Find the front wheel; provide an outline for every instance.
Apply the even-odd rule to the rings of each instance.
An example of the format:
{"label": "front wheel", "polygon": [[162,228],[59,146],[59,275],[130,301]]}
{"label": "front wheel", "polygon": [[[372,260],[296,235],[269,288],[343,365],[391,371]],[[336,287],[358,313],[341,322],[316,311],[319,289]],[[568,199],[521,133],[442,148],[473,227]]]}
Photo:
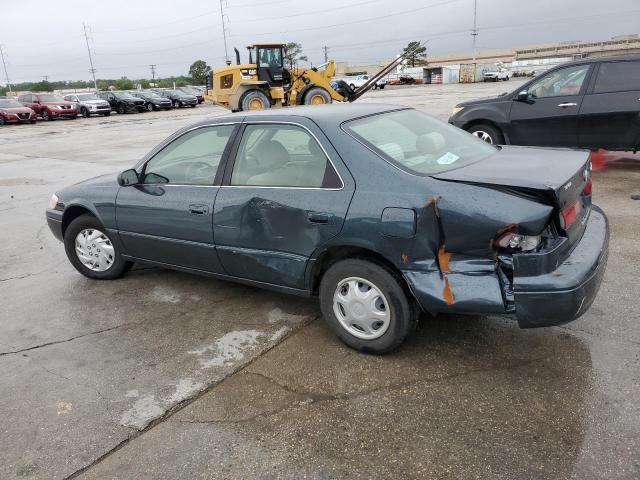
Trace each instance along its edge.
{"label": "front wheel", "polygon": [[102,115],[106,117],[110,116],[111,112],[109,111],[102,114]]}
{"label": "front wheel", "polygon": [[324,89],[320,87],[311,87],[305,94],[303,101],[304,105],[319,105],[332,103],[332,99],[329,93]]}
{"label": "front wheel", "polygon": [[332,330],[345,344],[359,351],[377,354],[387,353],[399,347],[417,322],[418,312],[413,299],[409,298],[398,277],[380,265],[366,260],[356,259],[347,259],[334,264],[323,276],[320,287],[320,303],[323,316]]}
{"label": "front wheel", "polygon": [[147,106],[146,107],[149,112],[150,110],[150,112],[155,110],[154,105],[151,103],[147,103]]}
{"label": "front wheel", "polygon": [[246,91],[242,96],[239,103],[241,111],[257,110],[261,110],[266,109],[271,107],[270,101],[266,94],[260,90],[255,89]]}
{"label": "front wheel", "polygon": [[504,143],[504,138],[501,132],[497,128],[490,125],[484,124],[478,124],[469,128],[467,131],[481,140],[487,143],[495,145],[500,145]]}
{"label": "front wheel", "polygon": [[86,107],[82,107],[80,113],[81,111],[81,115],[85,118],[89,118],[90,117],[90,113],[88,109]]}
{"label": "front wheel", "polygon": [[43,120],[46,121],[50,121],[51,119],[51,118],[48,111],[45,109],[46,110],[42,110],[41,115]]}
{"label": "front wheel", "polygon": [[131,267],[132,263],[124,260],[121,256],[116,245],[112,241],[107,231],[97,219],[91,215],[87,214],[78,217],[71,222],[64,233],[64,245],[67,256],[73,266],[84,276],[95,279],[114,279],[119,277]]}

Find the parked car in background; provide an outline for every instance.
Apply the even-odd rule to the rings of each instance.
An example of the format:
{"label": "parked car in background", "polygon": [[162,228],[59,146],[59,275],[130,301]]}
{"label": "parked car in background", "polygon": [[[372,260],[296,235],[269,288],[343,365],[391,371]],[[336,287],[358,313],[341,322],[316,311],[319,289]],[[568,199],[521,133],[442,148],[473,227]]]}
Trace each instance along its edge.
{"label": "parked car in background", "polygon": [[188,95],[192,95],[196,97],[198,101],[198,105],[204,102],[204,100],[203,91],[197,88],[193,87],[180,87],[176,90],[182,91]]}
{"label": "parked car in background", "polygon": [[102,99],[107,101],[110,105],[112,111],[115,111],[120,114],[142,112],[146,110],[145,104],[144,100],[135,97],[127,92],[120,91],[110,92],[105,91],[103,92],[98,92],[97,96]]}
{"label": "parked car in background", "polygon": [[186,106],[194,107],[198,104],[198,100],[194,95],[188,94],[179,90],[167,89],[154,89],[153,91],[166,98],[170,99],[174,108],[178,108]]}
{"label": "parked car in background", "polygon": [[483,82],[494,81],[508,81],[511,77],[511,72],[505,68],[500,68],[491,71],[487,71],[483,73]]}
{"label": "parked car in background", "polygon": [[0,97],[0,126],[7,124],[26,123],[36,123],[36,113],[32,109],[25,106],[12,97]]}
{"label": "parked car in background", "polygon": [[49,93],[29,93],[18,96],[18,101],[25,106],[30,108],[36,112],[43,120],[47,121],[61,118],[74,119],[78,117],[78,110],[74,104],[64,100],[59,96]]}
{"label": "parked car in background", "polygon": [[82,116],[86,118],[93,114],[96,115],[109,116],[111,112],[110,104],[105,100],[98,98],[94,93],[78,93],[76,94],[69,94],[64,97],[64,100],[74,103]]}
{"label": "parked car in background", "polygon": [[[353,89],[359,88],[367,82],[368,82],[371,77],[365,74],[366,75],[358,75],[354,77],[348,77],[344,79],[349,85]],[[375,82],[373,89],[377,88],[384,89],[386,84],[386,80],[381,79]]]}
{"label": "parked car in background", "polygon": [[142,91],[136,91],[130,92],[133,96],[143,100],[145,103],[145,107],[148,111],[161,110],[168,110],[172,108],[172,102],[168,99],[159,95],[153,91],[144,90]]}
{"label": "parked car in background", "polygon": [[629,151],[640,149],[640,55],[627,55],[584,59],[563,64],[551,69],[529,81],[515,91],[497,97],[463,102],[455,107],[449,122],[473,134],[490,143],[503,144],[600,149]]}
{"label": "parked car in background", "polygon": [[45,217],[55,237],[63,241],[69,261],[81,274],[94,279],[116,279],[137,262],[196,273],[295,294],[319,297],[323,316],[335,333],[352,348],[380,354],[398,348],[417,322],[419,311],[513,316],[523,328],[559,325],[581,316],[594,301],[606,268],[609,232],[605,213],[593,205],[589,152],[489,145],[460,130],[410,108],[361,103],[302,107],[210,117],[180,130],[160,144],[132,168],[67,187],[53,195]]}

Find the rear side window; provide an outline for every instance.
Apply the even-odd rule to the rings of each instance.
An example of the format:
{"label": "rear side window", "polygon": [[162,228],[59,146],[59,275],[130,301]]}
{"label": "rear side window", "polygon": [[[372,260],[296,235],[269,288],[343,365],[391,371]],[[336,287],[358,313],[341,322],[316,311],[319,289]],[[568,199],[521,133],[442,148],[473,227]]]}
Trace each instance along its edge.
{"label": "rear side window", "polygon": [[455,169],[484,159],[496,153],[497,149],[458,128],[435,119],[416,110],[409,109],[398,111],[388,112],[354,120],[347,123],[343,127],[357,139],[383,158],[397,166],[411,173],[426,175],[432,175]]}
{"label": "rear side window", "polygon": [[601,62],[594,89],[594,93],[602,93],[640,90],[640,62],[636,61],[632,62]]}

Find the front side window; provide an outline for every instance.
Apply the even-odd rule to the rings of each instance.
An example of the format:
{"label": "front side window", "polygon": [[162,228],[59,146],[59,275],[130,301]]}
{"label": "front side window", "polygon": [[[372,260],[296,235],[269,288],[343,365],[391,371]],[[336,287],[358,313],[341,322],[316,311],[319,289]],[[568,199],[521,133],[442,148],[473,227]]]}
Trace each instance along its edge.
{"label": "front side window", "polygon": [[593,93],[602,93],[640,90],[640,61],[629,61],[625,62],[601,62]]}
{"label": "front side window", "polygon": [[274,124],[275,125],[247,125],[236,158],[230,184],[240,186],[302,187],[313,188],[340,188],[341,184],[338,176],[316,139],[304,129],[299,126]]}
{"label": "front side window", "polygon": [[564,68],[550,73],[537,80],[529,87],[528,92],[531,98],[535,99],[562,96],[570,96],[579,95],[580,91],[590,67],[590,65],[580,65],[572,67]]}
{"label": "front side window", "polygon": [[145,166],[142,183],[149,184],[213,185],[216,174],[225,149],[234,127],[229,125],[198,128],[186,133],[172,141],[153,157]]}
{"label": "front side window", "polygon": [[62,98],[52,94],[41,94],[43,95],[38,95],[38,100],[42,102],[62,102],[63,100]]}
{"label": "front side window", "polygon": [[357,139],[383,158],[411,173],[423,175],[434,175],[480,161],[496,153],[497,149],[458,128],[435,119],[427,115],[412,109],[407,109],[379,114],[347,122],[343,127]]}

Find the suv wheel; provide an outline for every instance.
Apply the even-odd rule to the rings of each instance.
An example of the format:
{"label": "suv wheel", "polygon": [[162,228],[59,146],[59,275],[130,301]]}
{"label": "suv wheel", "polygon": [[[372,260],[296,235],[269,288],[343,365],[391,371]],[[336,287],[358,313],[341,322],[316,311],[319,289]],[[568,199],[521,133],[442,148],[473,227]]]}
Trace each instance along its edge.
{"label": "suv wheel", "polygon": [[504,138],[502,134],[499,129],[490,125],[484,124],[478,124],[469,128],[467,131],[473,135],[477,137],[483,141],[490,144],[499,145],[504,143]]}
{"label": "suv wheel", "polygon": [[41,113],[42,118],[44,121],[48,121],[52,119],[51,118],[48,111],[45,109],[43,109]]}
{"label": "suv wheel", "polygon": [[119,104],[117,107],[117,113],[120,114],[124,114],[126,113],[126,109],[124,105],[123,104]]}
{"label": "suv wheel", "polygon": [[85,118],[89,118],[90,116],[89,110],[85,107],[82,107],[80,111],[81,115]]}
{"label": "suv wheel", "polygon": [[114,279],[119,277],[131,267],[132,263],[124,260],[106,230],[96,218],[89,214],[85,214],[78,217],[71,222],[65,231],[64,240],[65,251],[71,263],[79,272],[87,277],[95,279]]}
{"label": "suv wheel", "polygon": [[320,303],[323,316],[336,335],[349,346],[359,351],[380,354],[387,353],[399,347],[413,327],[417,323],[418,311],[414,301],[408,297],[398,278],[384,267],[370,261],[358,259],[347,259],[334,264],[323,276],[320,287]]}
{"label": "suv wheel", "polygon": [[150,103],[147,103],[147,110],[150,111],[150,112],[155,110],[155,109],[152,103],[148,102]]}

